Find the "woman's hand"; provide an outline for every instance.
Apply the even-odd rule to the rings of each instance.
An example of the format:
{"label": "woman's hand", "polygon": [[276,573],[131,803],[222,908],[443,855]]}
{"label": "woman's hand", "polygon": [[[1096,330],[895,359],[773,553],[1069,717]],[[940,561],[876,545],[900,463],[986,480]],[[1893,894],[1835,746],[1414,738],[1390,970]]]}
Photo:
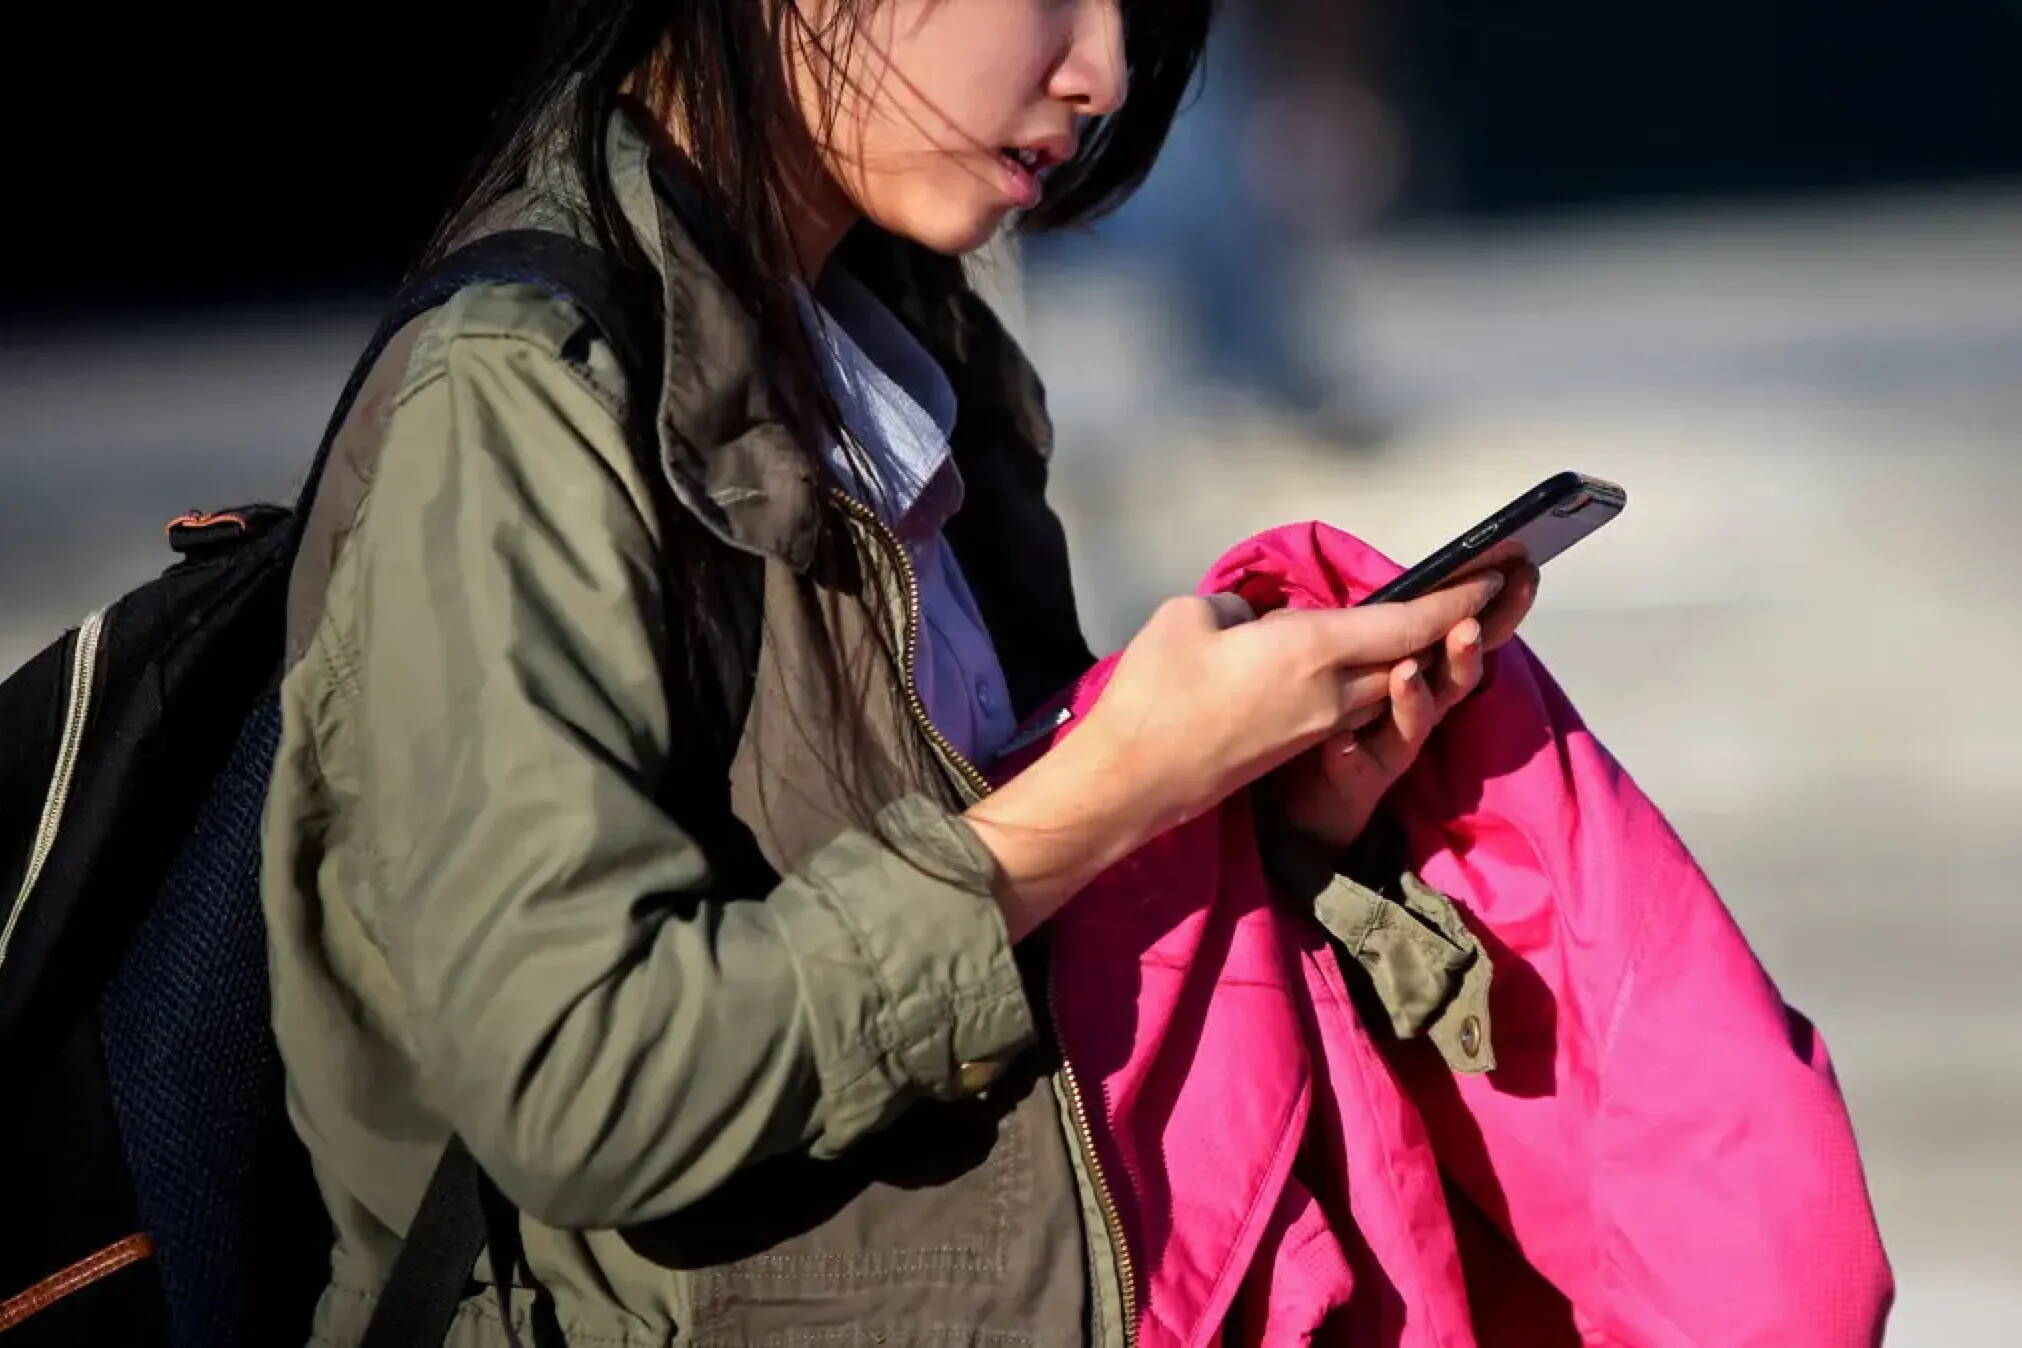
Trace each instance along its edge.
{"label": "woman's hand", "polygon": [[1355,609],[1275,612],[1255,621],[1236,596],[1172,599],[1162,605],[1123,653],[1102,696],[1078,730],[1003,789],[970,809],[967,818],[1000,862],[1000,895],[1014,939],[1034,927],[1097,874],[1160,832],[1210,810],[1232,793],[1297,756],[1371,719],[1393,697],[1394,665],[1441,642],[1486,609],[1506,582],[1502,572],[1484,572],[1414,601]]}
{"label": "woman's hand", "polygon": [[1499,599],[1478,618],[1469,618],[1449,630],[1439,648],[1444,658],[1411,657],[1390,668],[1387,701],[1355,717],[1353,724],[1286,764],[1274,777],[1278,800],[1291,822],[1332,850],[1347,848],[1366,827],[1383,795],[1411,767],[1435,727],[1480,684],[1486,653],[1510,639],[1537,597],[1538,570],[1527,564],[1514,569]]}
{"label": "woman's hand", "polygon": [[1212,809],[1231,794],[1310,747],[1367,719],[1391,696],[1393,667],[1485,610],[1506,582],[1502,573],[1487,573],[1414,601],[1363,609],[1274,612],[1255,622],[1235,595],[1171,600],[1162,606],[1125,650],[1103,694],[1078,733],[1108,759],[1110,771],[1138,784],[1158,832]]}

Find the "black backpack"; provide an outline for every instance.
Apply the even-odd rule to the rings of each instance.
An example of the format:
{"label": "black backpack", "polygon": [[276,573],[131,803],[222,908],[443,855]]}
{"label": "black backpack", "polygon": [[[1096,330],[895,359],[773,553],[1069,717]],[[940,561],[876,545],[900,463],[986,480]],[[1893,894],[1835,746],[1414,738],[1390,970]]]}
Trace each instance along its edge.
{"label": "black backpack", "polygon": [[[372,364],[398,329],[472,283],[525,282],[575,302],[634,373],[658,387],[648,316],[634,311],[598,251],[556,233],[516,231],[481,238],[408,282],[350,377],[294,510],[265,504],[176,520],[168,534],[179,561],[70,631],[0,684],[0,1069],[7,1083],[0,1132],[0,1346],[169,1344],[181,1348],[301,1344],[328,1271],[330,1231],[303,1152],[284,1113],[281,1068],[270,1028],[265,935],[259,900],[260,819],[280,727],[277,693],[289,572],[330,446]],[[442,1341],[488,1231],[502,1267],[517,1265],[517,1217],[453,1141],[432,1181],[369,1333],[368,1344],[410,1347]]]}

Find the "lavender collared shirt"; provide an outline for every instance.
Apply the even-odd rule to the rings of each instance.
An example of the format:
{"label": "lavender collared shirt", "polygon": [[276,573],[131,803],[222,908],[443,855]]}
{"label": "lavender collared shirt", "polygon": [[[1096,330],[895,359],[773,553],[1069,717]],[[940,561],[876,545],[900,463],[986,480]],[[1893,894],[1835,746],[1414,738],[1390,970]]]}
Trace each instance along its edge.
{"label": "lavender collared shirt", "polygon": [[963,484],[949,445],[957,411],[953,390],[944,371],[897,318],[866,287],[838,267],[830,267],[810,294],[800,293],[801,314],[843,424],[859,444],[873,480],[866,483],[838,444],[826,446],[827,458],[844,488],[878,513],[905,546],[920,587],[922,629],[913,673],[917,690],[935,727],[971,762],[986,763],[1013,737],[1017,724],[998,656],[943,529],[963,502]]}

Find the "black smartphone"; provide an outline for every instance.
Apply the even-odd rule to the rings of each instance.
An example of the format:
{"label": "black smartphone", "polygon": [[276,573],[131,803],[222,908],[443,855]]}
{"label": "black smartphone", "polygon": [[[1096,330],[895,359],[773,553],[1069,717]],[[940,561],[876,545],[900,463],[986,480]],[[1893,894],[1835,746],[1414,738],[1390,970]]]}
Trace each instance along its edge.
{"label": "black smartphone", "polygon": [[1567,471],[1545,480],[1361,601],[1360,605],[1414,599],[1473,569],[1483,558],[1496,565],[1522,556],[1537,566],[1549,561],[1614,518],[1626,505],[1626,492],[1617,484]]}

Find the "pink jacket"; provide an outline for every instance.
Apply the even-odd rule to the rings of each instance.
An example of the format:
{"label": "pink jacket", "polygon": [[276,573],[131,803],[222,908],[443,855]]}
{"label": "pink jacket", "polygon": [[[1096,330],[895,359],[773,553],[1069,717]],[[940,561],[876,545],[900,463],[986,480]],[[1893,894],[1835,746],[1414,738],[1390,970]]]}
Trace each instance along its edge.
{"label": "pink jacket", "polygon": [[[1463,1038],[1494,1070],[1456,1073],[1424,1038],[1400,1039],[1357,1014],[1342,967],[1310,913],[1270,893],[1247,805],[1235,803],[1158,839],[1100,879],[1055,921],[1053,982],[1062,1046],[1087,1091],[1098,1153],[1127,1235],[1143,1346],[1210,1344],[1233,1313],[1247,1342],[1379,1345],[1874,1345],[1893,1294],[1845,1107],[1821,1038],[1778,994],[1718,897],[1662,816],[1593,737],[1533,656],[1515,643],[1493,657],[1485,686],[1451,716],[1391,798],[1414,870],[1456,903],[1493,962],[1490,1026]],[[1240,544],[1208,573],[1201,591],[1238,590],[1259,608],[1341,606],[1396,574],[1395,565],[1341,531],[1314,524],[1280,528]],[[1112,662],[1103,662],[1071,691],[1077,713],[1097,699]]]}

